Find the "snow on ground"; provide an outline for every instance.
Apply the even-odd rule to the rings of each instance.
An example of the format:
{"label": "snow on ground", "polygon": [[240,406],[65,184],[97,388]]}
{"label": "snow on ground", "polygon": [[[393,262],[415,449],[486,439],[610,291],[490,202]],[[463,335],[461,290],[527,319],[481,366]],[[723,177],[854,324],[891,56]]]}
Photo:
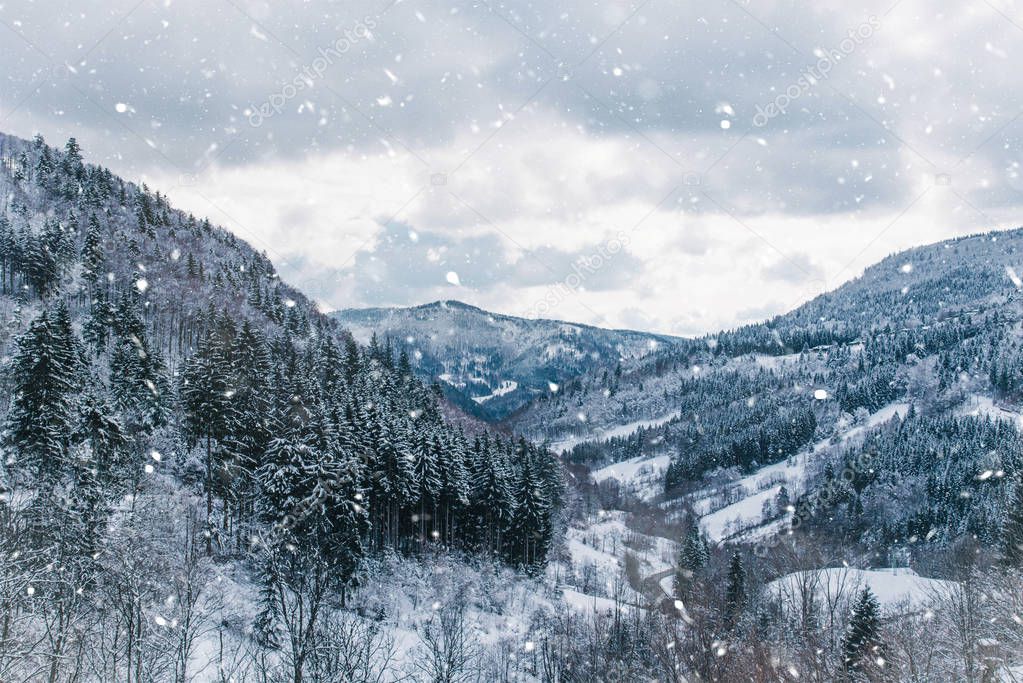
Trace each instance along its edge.
{"label": "snow on ground", "polygon": [[878,600],[883,610],[889,612],[922,609],[932,602],[936,594],[946,592],[954,586],[953,582],[922,577],[910,568],[899,568],[868,570],[840,567],[789,574],[768,584],[767,590],[785,600],[796,599],[803,589],[813,587],[819,597],[834,600],[840,597],[852,603],[864,588],[869,587]]}
{"label": "snow on ground", "polygon": [[[582,612],[591,612],[595,613],[612,612],[616,609],[616,604],[614,600],[609,598],[590,595],[566,587],[562,592],[562,599],[571,607]],[[629,607],[626,604],[624,608]]]}
{"label": "snow on ground", "polygon": [[602,429],[596,429],[586,434],[569,437],[551,443],[551,449],[557,452],[564,452],[570,450],[580,443],[604,441],[614,437],[623,437],[631,435],[642,428],[647,429],[662,425],[681,416],[682,411],[678,410],[662,417],[635,421],[621,425]]}
{"label": "snow on ground", "polygon": [[712,542],[720,542],[735,534],[760,524],[763,519],[764,502],[775,499],[782,485],[786,486],[791,500],[804,491],[808,465],[813,458],[822,451],[837,443],[844,443],[860,436],[866,431],[889,421],[896,415],[904,418],[909,408],[909,403],[892,403],[871,414],[862,424],[844,427],[837,439],[831,438],[819,441],[810,448],[778,463],[762,467],[753,473],[730,484],[729,489],[738,489],[739,500],[733,500],[724,507],[721,492],[701,491],[693,495],[692,502],[695,511],[702,515],[701,526]]}
{"label": "snow on ground", "polygon": [[[677,549],[676,542],[665,538],[638,533],[627,525],[627,513],[620,511],[605,511],[589,518],[583,526],[569,528],[566,533],[566,547],[569,557],[568,562],[552,562],[548,569],[548,577],[553,583],[591,596],[606,597],[613,595],[616,584],[623,581],[627,564],[633,564],[633,579],[643,579],[672,568]],[[628,603],[646,604],[638,585],[624,587],[623,596]]]}
{"label": "snow on ground", "polygon": [[775,370],[787,364],[792,364],[797,363],[800,357],[801,353],[791,353],[793,354],[779,355],[754,354],[753,358],[757,366],[761,368]]}
{"label": "snow on ground", "polygon": [[990,397],[977,395],[973,395],[956,411],[962,415],[981,417],[989,417],[996,420],[1007,420],[1013,422],[1018,429],[1023,429],[1023,414],[995,404],[994,400]]}
{"label": "snow on ground", "polygon": [[613,464],[593,471],[591,476],[598,483],[613,478],[624,484],[628,483],[648,473],[666,468],[670,462],[670,455],[662,455],[652,458],[640,457]]}
{"label": "snow on ground", "polygon": [[746,527],[757,524],[762,520],[764,504],[773,501],[782,487],[778,485],[744,498],[734,503],[701,518],[700,525],[703,531],[712,542],[717,543],[741,531]]}
{"label": "snow on ground", "polygon": [[649,500],[656,496],[663,488],[663,475],[670,463],[671,456],[666,454],[653,457],[642,456],[610,465],[596,470],[591,473],[593,480],[598,483],[613,479],[617,480],[625,490],[644,500]]}
{"label": "snow on ground", "polygon": [[518,383],[513,380],[502,380],[498,388],[493,390],[489,395],[473,397],[472,400],[478,404],[482,404],[491,399],[497,397],[510,393],[518,388]]}

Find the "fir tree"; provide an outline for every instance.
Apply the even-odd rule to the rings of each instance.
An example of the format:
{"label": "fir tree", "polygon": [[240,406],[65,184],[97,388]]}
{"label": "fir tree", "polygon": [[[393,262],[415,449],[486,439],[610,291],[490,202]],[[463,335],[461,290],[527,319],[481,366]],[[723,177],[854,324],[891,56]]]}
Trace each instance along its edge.
{"label": "fir tree", "polygon": [[75,415],[75,395],[79,387],[78,369],[74,351],[74,340],[66,337],[71,331],[51,319],[51,315],[44,310],[18,341],[18,349],[13,362],[14,391],[8,419],[8,439],[15,452],[15,461],[40,474],[45,479],[51,480],[65,467]]}
{"label": "fir tree", "polygon": [[217,486],[215,477],[228,457],[226,449],[228,439],[236,430],[237,414],[233,400],[233,389],[230,383],[230,368],[223,349],[216,334],[211,331],[203,341],[196,352],[186,363],[182,376],[181,393],[184,412],[186,433],[192,445],[201,442],[205,449],[204,470],[204,487],[207,498],[207,553],[212,554],[212,530],[211,524],[214,491]]}
{"label": "fir tree", "polygon": [[1004,562],[1008,565],[1017,568],[1023,568],[1023,477],[1018,477],[1013,487],[1013,494],[1008,500],[1008,504],[1005,508],[1005,520],[1002,531],[1002,553]]}
{"label": "fir tree", "polygon": [[510,532],[511,540],[509,551],[513,562],[530,570],[536,570],[545,564],[552,532],[550,515],[551,508],[545,487],[532,457],[527,453],[521,453],[521,470],[516,488],[516,505],[513,515]]}
{"label": "fir tree", "polygon": [[736,552],[732,556],[729,567],[725,601],[725,618],[727,629],[733,629],[737,625],[745,608],[747,596],[746,591],[746,574],[740,553]]}
{"label": "fir tree", "polygon": [[90,215],[81,255],[82,267],[82,277],[91,287],[95,288],[103,272],[105,259],[102,247],[102,230],[95,215]]}
{"label": "fir tree", "polygon": [[681,544],[674,582],[675,592],[679,599],[686,600],[690,596],[697,573],[706,566],[709,556],[707,546],[699,527],[696,523],[691,523]]}
{"label": "fir tree", "polygon": [[854,608],[847,632],[843,641],[842,650],[844,667],[847,673],[866,672],[885,665],[884,649],[880,638],[880,605],[868,586],[863,590]]}

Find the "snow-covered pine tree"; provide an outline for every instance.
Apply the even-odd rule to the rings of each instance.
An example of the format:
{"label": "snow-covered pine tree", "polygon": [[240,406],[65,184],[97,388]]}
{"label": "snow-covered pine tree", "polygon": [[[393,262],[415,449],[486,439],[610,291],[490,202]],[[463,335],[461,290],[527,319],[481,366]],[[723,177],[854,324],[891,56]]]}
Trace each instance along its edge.
{"label": "snow-covered pine tree", "polygon": [[706,566],[709,558],[708,548],[699,526],[694,522],[690,522],[680,546],[677,568],[675,573],[674,584],[675,593],[678,598],[684,601],[689,598],[698,572]]}
{"label": "snow-covered pine tree", "polygon": [[212,555],[212,518],[214,493],[219,487],[216,477],[223,463],[230,456],[226,450],[229,437],[237,431],[237,411],[233,399],[233,388],[230,382],[231,370],[219,336],[211,331],[203,340],[196,352],[186,363],[181,375],[180,393],[184,415],[184,426],[191,445],[201,444],[204,450],[204,473],[203,486],[206,494],[207,508],[207,553]]}
{"label": "snow-covered pine tree", "polygon": [[870,588],[866,586],[861,593],[854,607],[848,628],[842,644],[843,667],[848,674],[875,671],[886,666],[885,650],[881,639],[880,620],[880,605]]}
{"label": "snow-covered pine tree", "polygon": [[747,601],[747,585],[746,571],[743,565],[741,554],[734,552],[730,561],[725,598],[725,626],[730,630],[736,627],[745,609]]}
{"label": "snow-covered pine tree", "polygon": [[532,571],[539,569],[546,561],[552,533],[551,520],[551,505],[545,485],[533,456],[529,449],[521,448],[521,443],[516,453],[520,469],[515,491],[515,507],[509,532],[510,540],[508,550],[509,558],[512,562]]}
{"label": "snow-covered pine tree", "polygon": [[1016,478],[1013,487],[1012,494],[1009,498],[1009,503],[1005,508],[1005,519],[1002,531],[1002,554],[1004,562],[1009,566],[1019,569],[1023,568],[1023,476]]}
{"label": "snow-covered pine tree", "polygon": [[73,339],[67,337],[71,330],[52,319],[53,315],[45,310],[30,325],[28,329],[19,339],[12,367],[14,387],[7,431],[9,446],[14,450],[16,468],[22,468],[46,481],[53,482],[65,468],[76,411],[76,396],[80,383]]}

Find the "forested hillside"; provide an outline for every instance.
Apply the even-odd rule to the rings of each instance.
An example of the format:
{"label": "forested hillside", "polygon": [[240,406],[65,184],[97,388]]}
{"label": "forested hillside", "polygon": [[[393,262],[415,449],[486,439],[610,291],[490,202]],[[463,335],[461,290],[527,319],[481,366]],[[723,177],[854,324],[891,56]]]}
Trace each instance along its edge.
{"label": "forested hillside", "polygon": [[685,341],[677,338],[626,330],[611,330],[554,320],[521,318],[493,313],[456,301],[444,301],[408,308],[386,308],[342,310],[331,314],[366,343],[375,335],[412,356],[412,368],[423,381],[436,382],[443,392],[466,411],[492,422],[500,421],[535,398],[556,391],[559,385],[595,367],[605,367],[645,357]]}
{"label": "forested hillside", "polygon": [[[823,488],[831,491],[826,514],[804,515],[829,536],[852,534],[869,549],[883,554],[906,541],[948,544],[968,533],[992,544],[1000,543],[1012,482],[1020,469],[1020,437],[1015,428],[993,421],[1001,408],[1010,418],[1023,395],[1020,349],[1020,282],[1015,270],[1023,265],[1023,230],[962,238],[897,254],[868,269],[860,278],[770,321],[687,342],[625,365],[620,373],[599,367],[562,386],[560,393],[542,397],[509,419],[510,424],[537,439],[547,438],[572,445],[571,459],[595,466],[636,458],[668,457],[661,495],[669,499],[787,462],[794,473],[796,456],[897,405],[901,423],[894,431],[880,431],[849,453],[816,456],[799,466],[801,488],[809,495]],[[849,481],[835,480],[865,449],[877,454],[872,469]],[[788,515],[773,500],[770,514],[747,515],[744,524],[755,527]],[[609,438],[586,438],[597,425],[640,424]],[[991,409],[967,414],[976,401],[987,401]],[[786,495],[806,508],[790,484]],[[881,508],[889,509],[880,528],[875,522]],[[892,511],[891,499],[906,501]]]}
{"label": "forested hillside", "polygon": [[556,458],[522,440],[468,436],[443,422],[434,391],[413,377],[407,356],[374,345],[363,347],[278,276],[269,260],[223,229],[172,208],[164,196],[86,163],[74,138],[61,149],[0,135],[0,346],[3,356],[3,453],[0,488],[0,680],[193,680],[197,649],[210,647],[199,612],[228,575],[238,584],[257,586],[260,597],[246,620],[226,626],[265,676],[298,680],[348,680],[340,663],[321,647],[334,609],[366,577],[366,563],[384,556],[456,551],[537,573],[546,562],[564,486]]}

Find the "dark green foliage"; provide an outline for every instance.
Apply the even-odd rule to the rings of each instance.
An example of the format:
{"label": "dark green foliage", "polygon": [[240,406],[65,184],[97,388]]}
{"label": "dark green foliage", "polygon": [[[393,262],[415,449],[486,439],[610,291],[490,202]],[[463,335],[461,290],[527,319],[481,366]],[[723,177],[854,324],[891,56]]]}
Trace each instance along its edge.
{"label": "dark green foliage", "polygon": [[885,667],[885,653],[880,634],[880,605],[869,588],[865,588],[854,606],[848,629],[842,644],[843,664],[848,673],[873,671]]}

